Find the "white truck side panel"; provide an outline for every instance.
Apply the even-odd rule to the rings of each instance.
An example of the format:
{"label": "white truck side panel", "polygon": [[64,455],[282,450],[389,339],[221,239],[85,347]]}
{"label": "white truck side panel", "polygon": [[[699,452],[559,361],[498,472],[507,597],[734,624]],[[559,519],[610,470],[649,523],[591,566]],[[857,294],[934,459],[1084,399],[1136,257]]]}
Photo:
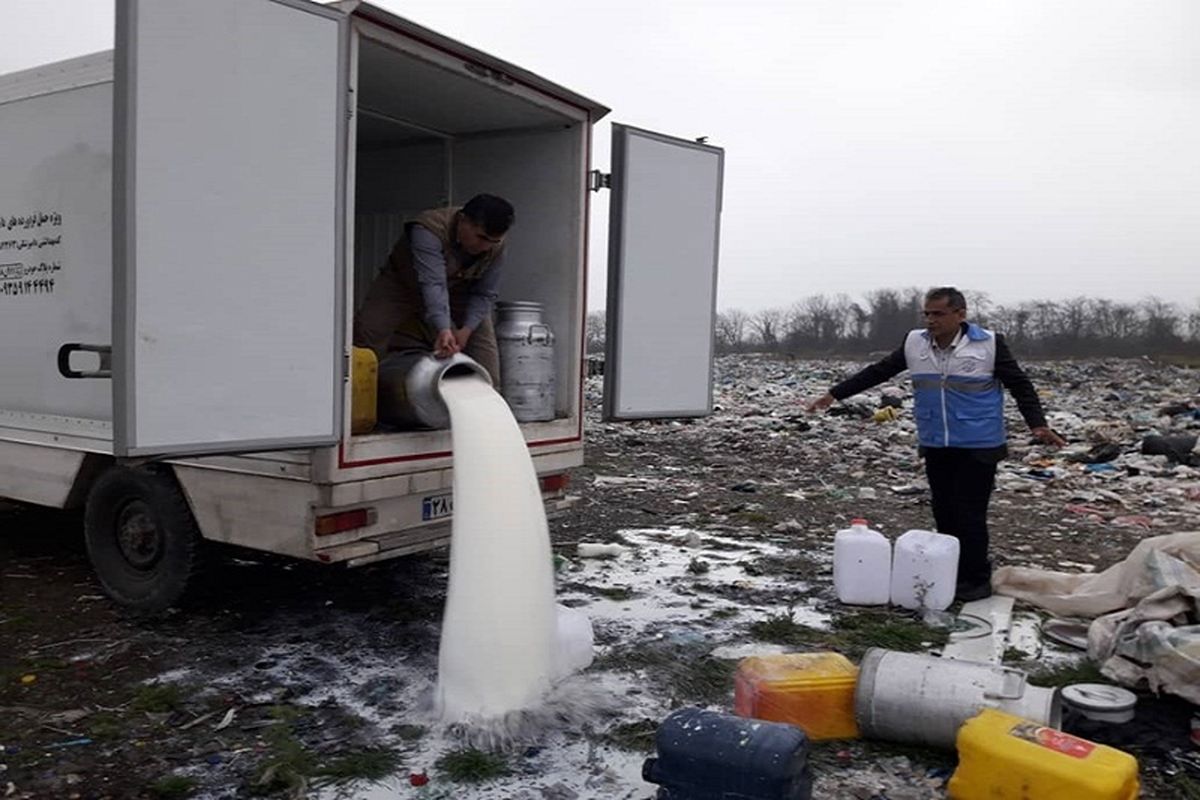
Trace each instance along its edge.
{"label": "white truck side panel", "polygon": [[[111,384],[104,380],[68,380],[59,374],[55,361],[59,346],[70,341],[105,345],[111,341],[111,261],[112,83],[108,82],[0,103],[0,376],[0,410],[111,421],[112,415]],[[77,356],[79,368],[95,368],[95,357]],[[31,90],[50,91],[45,84]]]}
{"label": "white truck side panel", "polygon": [[114,308],[115,435],[119,454],[144,455],[243,451],[336,442],[341,429],[341,199],[340,148],[344,146],[344,18],[318,5],[266,0],[124,0],[118,21],[117,190],[117,302]]}

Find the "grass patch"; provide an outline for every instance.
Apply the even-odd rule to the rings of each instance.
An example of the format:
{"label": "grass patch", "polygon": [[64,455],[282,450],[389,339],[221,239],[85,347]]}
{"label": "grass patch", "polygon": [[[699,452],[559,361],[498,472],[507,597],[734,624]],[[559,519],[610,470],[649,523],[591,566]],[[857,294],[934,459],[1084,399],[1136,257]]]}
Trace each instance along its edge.
{"label": "grass patch", "polygon": [[372,749],[347,754],[336,757],[329,763],[316,771],[316,775],[338,781],[361,779],[376,781],[381,780],[396,771],[401,763],[398,754],[388,750]]}
{"label": "grass patch", "polygon": [[510,770],[507,760],[502,756],[473,748],[467,748],[446,753],[435,762],[435,766],[451,780],[457,782],[481,782],[508,775]]}
{"label": "grass patch", "polygon": [[90,716],[87,721],[86,729],[89,736],[97,741],[109,741],[121,737],[125,731],[126,726],[122,719],[110,712],[102,712]]}
{"label": "grass patch", "polygon": [[763,525],[772,522],[772,517],[766,513],[755,511],[738,512],[737,516],[740,520],[748,524],[752,524]]}
{"label": "grass patch", "polygon": [[174,711],[182,706],[185,694],[184,688],[174,684],[157,684],[140,688],[130,704],[134,710],[152,713],[160,713]]}
{"label": "grass patch", "polygon": [[253,794],[262,795],[278,792],[303,793],[308,785],[308,780],[313,769],[313,759],[300,742],[294,738],[288,725],[284,724],[266,729],[265,737],[269,748],[269,755],[259,766],[252,781]]}
{"label": "grass patch", "polygon": [[1019,648],[1008,646],[1005,650],[1002,656],[1002,662],[1023,662],[1031,658],[1031,654]]}
{"label": "grass patch", "polygon": [[816,573],[816,566],[810,558],[804,555],[773,555],[761,557],[753,561],[739,563],[743,570],[750,576],[777,575],[808,576]]}
{"label": "grass patch", "polygon": [[714,609],[709,616],[713,619],[729,619],[734,617],[741,613],[739,609],[731,607]]}
{"label": "grass patch", "polygon": [[1200,800],[1200,785],[1194,781],[1184,773],[1179,773],[1172,782],[1172,788],[1178,791],[1178,796],[1182,800]]}
{"label": "grass patch", "polygon": [[612,587],[595,587],[594,590],[599,595],[615,601],[624,601],[632,599],[635,595],[631,588],[627,586],[616,586]]}
{"label": "grass patch", "polygon": [[870,647],[880,647],[901,652],[919,652],[946,644],[949,631],[930,628],[911,617],[884,611],[866,611],[833,618],[830,630],[821,630],[795,622],[791,613],[774,615],[753,623],[748,627],[751,635],[760,640],[793,647],[836,650],[856,660]]}
{"label": "grass patch", "polygon": [[643,719],[638,721],[615,726],[604,733],[603,738],[615,746],[625,750],[640,752],[650,752],[654,750],[656,732],[658,723],[649,719]]}
{"label": "grass patch", "polygon": [[690,561],[687,568],[688,572],[697,575],[701,575],[710,572],[710,567],[709,563],[699,558],[693,557]]}
{"label": "grass patch", "polygon": [[183,776],[171,776],[161,779],[146,787],[152,797],[165,799],[172,798],[186,798],[198,785],[198,781],[194,778]]}
{"label": "grass patch", "polygon": [[649,673],[653,682],[670,690],[673,701],[706,704],[727,700],[732,690],[732,679],[736,664],[693,652],[686,647],[659,644],[654,646],[644,645],[611,652],[595,661],[595,669],[631,672],[643,669]]}
{"label": "grass patch", "polygon": [[1106,683],[1110,682],[1101,673],[1098,667],[1089,661],[1085,660],[1076,663],[1070,663],[1041,669],[1029,675],[1029,683],[1036,686],[1049,687],[1057,687],[1077,683]]}
{"label": "grass patch", "polygon": [[406,742],[412,742],[417,741],[423,738],[427,731],[425,726],[409,724],[403,724],[394,728],[393,731],[400,739]]}

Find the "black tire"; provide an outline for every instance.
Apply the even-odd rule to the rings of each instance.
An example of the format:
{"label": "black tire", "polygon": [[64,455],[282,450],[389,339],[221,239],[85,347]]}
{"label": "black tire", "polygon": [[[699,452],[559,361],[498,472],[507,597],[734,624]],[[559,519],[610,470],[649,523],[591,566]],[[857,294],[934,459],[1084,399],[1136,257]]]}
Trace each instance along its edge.
{"label": "black tire", "polygon": [[118,603],[140,613],[158,613],[177,603],[198,571],[201,539],[198,527],[182,492],[169,468],[158,464],[136,468],[115,466],[99,477],[89,492],[85,508],[84,531],[88,556],[105,591]]}

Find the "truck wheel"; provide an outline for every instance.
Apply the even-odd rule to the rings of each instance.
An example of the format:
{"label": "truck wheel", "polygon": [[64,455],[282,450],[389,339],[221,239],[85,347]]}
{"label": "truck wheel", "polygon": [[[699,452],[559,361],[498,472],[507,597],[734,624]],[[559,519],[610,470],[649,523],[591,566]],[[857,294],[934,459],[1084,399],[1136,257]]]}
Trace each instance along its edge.
{"label": "truck wheel", "polygon": [[153,465],[137,468],[117,466],[101,475],[89,492],[85,508],[84,531],[89,558],[105,591],[116,601],[138,612],[151,613],[166,610],[182,596],[199,565],[201,535],[186,500],[169,468]]}

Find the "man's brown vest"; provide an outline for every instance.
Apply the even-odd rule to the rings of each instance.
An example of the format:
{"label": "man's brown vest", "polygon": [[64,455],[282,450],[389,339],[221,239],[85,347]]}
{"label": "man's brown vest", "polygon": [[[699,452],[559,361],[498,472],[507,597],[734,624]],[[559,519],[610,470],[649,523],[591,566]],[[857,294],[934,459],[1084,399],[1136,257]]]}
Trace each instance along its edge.
{"label": "man's brown vest", "polygon": [[396,332],[431,340],[435,333],[425,323],[425,305],[413,260],[409,232],[414,224],[427,229],[440,240],[447,269],[447,285],[451,315],[459,325],[469,296],[469,286],[485,273],[503,250],[503,242],[481,256],[468,268],[463,267],[456,255],[455,239],[460,207],[449,207],[424,211],[404,226],[405,232],[395,244],[386,263],[371,286],[355,321],[354,341],[356,345],[374,349],[381,356],[389,350],[388,342]]}

